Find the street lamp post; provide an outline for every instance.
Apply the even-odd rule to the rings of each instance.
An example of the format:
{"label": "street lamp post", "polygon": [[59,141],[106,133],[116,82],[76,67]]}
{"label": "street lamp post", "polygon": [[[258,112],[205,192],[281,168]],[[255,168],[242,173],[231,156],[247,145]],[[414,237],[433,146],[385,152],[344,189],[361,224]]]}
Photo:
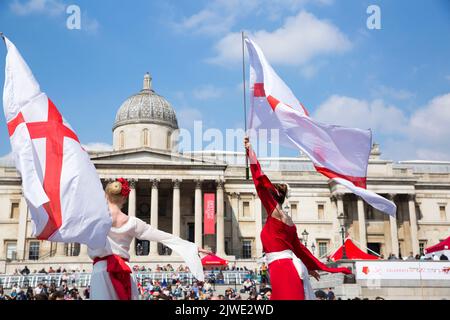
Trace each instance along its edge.
{"label": "street lamp post", "polygon": [[341,247],[343,248],[342,255],[342,259],[346,259],[348,258],[346,253],[345,242],[345,217],[344,213],[341,213],[338,217],[339,220],[341,224],[341,228],[340,232],[342,237],[342,242],[343,246]]}
{"label": "street lamp post", "polygon": [[306,228],[302,233],[302,239],[304,243],[305,247],[307,247],[307,242],[309,233],[306,230]]}

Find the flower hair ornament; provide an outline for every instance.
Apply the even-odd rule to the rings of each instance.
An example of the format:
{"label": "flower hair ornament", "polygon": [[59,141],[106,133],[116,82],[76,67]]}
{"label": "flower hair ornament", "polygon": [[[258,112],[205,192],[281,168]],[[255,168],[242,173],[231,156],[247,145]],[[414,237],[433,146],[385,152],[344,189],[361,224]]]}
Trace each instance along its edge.
{"label": "flower hair ornament", "polygon": [[130,189],[129,184],[127,180],[123,178],[119,178],[115,180],[120,183],[122,187],[121,190],[121,195],[125,197],[128,197],[130,192]]}

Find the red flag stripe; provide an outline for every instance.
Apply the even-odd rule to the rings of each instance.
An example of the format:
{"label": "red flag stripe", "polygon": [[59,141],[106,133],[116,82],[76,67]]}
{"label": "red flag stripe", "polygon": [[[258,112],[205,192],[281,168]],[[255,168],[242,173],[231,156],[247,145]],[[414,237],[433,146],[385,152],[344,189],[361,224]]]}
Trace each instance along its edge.
{"label": "red flag stripe", "polygon": [[15,118],[7,123],[8,131],[10,137],[13,135],[18,125],[25,122],[24,118],[21,112],[15,117]]}
{"label": "red flag stripe", "polygon": [[315,166],[315,169],[320,173],[331,179],[336,178],[341,178],[347,180],[351,182],[356,186],[361,188],[366,189],[366,177],[356,177],[340,174],[328,169],[324,167]]}
{"label": "red flag stripe", "polygon": [[266,96],[264,88],[264,83],[254,83],[254,97],[264,97]]}

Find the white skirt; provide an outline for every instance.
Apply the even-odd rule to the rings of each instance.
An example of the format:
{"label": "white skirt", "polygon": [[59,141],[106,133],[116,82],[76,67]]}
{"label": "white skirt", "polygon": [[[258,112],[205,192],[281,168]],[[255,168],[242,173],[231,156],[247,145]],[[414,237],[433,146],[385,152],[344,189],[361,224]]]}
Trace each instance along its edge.
{"label": "white skirt", "polygon": [[291,259],[297,271],[300,278],[303,282],[303,285],[305,300],[315,300],[315,295],[309,278],[309,274],[308,270],[301,260],[290,250],[283,250],[285,251],[267,253],[265,258],[266,262],[269,266],[270,270],[270,263],[271,263],[277,260],[284,259]]}
{"label": "white skirt", "polygon": [[[110,279],[110,275],[107,271],[107,261],[98,261],[93,267],[91,278],[90,289],[90,300],[118,300],[114,287]],[[130,275],[131,281],[132,300],[139,300],[139,295],[136,280],[133,273]]]}

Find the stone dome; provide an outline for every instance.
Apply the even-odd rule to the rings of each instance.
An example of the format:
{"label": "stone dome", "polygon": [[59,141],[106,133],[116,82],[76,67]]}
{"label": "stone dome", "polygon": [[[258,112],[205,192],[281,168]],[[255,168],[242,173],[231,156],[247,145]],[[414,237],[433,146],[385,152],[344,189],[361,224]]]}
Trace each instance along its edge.
{"label": "stone dome", "polygon": [[176,115],[170,103],[163,97],[157,94],[152,88],[152,79],[149,73],[146,73],[144,77],[143,88],[139,93],[133,95],[125,100],[117,112],[115,122],[113,126],[113,131],[120,126],[131,124],[155,124],[167,126],[173,129],[178,129],[178,125]]}

